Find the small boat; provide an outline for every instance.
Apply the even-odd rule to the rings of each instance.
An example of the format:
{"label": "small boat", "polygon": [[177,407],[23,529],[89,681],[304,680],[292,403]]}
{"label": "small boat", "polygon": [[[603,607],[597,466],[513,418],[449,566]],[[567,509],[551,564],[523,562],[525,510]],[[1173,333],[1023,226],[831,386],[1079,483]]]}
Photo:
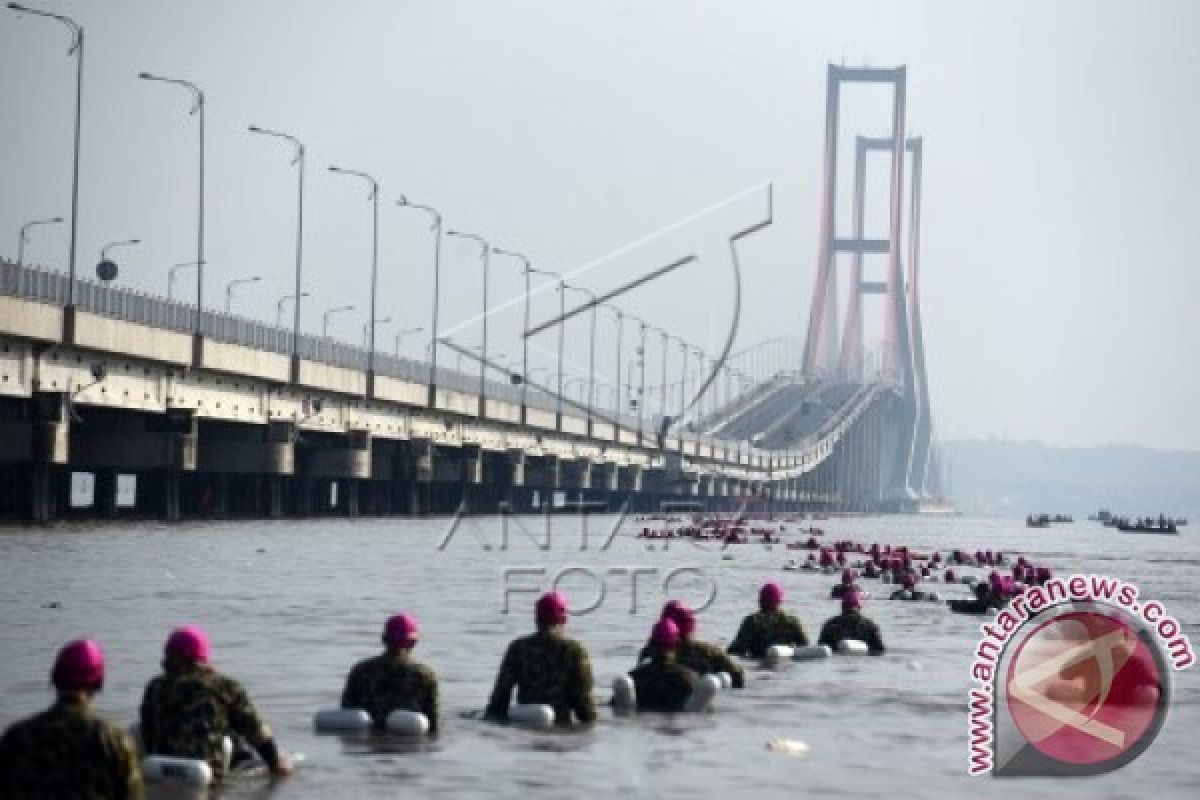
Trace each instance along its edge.
{"label": "small boat", "polygon": [[1116,526],[1120,532],[1129,533],[1172,534],[1179,534],[1176,525],[1172,522],[1163,525],[1138,523],[1131,524],[1126,521],[1119,521]]}

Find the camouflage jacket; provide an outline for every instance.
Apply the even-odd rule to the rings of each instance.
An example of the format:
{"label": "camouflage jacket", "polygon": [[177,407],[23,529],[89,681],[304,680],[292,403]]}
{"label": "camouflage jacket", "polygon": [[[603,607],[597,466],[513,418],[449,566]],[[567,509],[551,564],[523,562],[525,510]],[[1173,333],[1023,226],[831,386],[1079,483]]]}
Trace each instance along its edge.
{"label": "camouflage jacket", "polygon": [[[701,675],[724,672],[731,676],[733,688],[744,688],[744,671],[740,664],[719,647],[713,644],[693,639],[686,639],[680,644],[675,656],[675,662]],[[655,649],[648,643],[641,651],[638,658],[639,666],[653,657]]]}
{"label": "camouflage jacket", "polygon": [[513,686],[517,687],[517,702],[521,704],[547,704],[554,708],[558,725],[570,725],[572,712],[583,723],[595,721],[596,713],[592,697],[593,675],[588,653],[582,644],[556,631],[541,631],[512,641],[504,655],[486,713],[491,718],[506,719]]}
{"label": "camouflage jacket", "polygon": [[779,610],[771,611],[761,610],[744,618],[734,640],[728,647],[728,652],[737,655],[756,658],[764,657],[768,648],[776,644],[804,646],[809,643],[801,623],[795,616]]}
{"label": "camouflage jacket", "polygon": [[145,753],[206,760],[218,778],[224,775],[222,739],[232,733],[240,734],[270,765],[276,760],[277,754],[270,729],[262,722],[246,691],[239,682],[203,665],[192,665],[185,668],[168,670],[147,684],[140,710],[140,727]]}
{"label": "camouflage jacket", "polygon": [[102,719],[76,700],[60,700],[48,710],[12,726],[0,740],[0,796],[8,800],[125,800],[142,797],[142,779],[134,747],[128,736],[118,728]]}
{"label": "camouflage jacket", "polygon": [[431,732],[436,732],[438,724],[438,684],[436,674],[429,667],[411,660],[407,651],[386,652],[356,664],[348,675],[341,700],[341,707],[363,709],[370,714],[376,727],[384,728],[389,712],[399,709],[420,712],[428,718]]}
{"label": "camouflage jacket", "polygon": [[855,610],[849,610],[828,620],[822,628],[818,642],[835,649],[839,641],[849,639],[862,641],[868,645],[869,652],[874,655],[882,654],[885,650],[878,625]]}
{"label": "camouflage jacket", "polygon": [[638,710],[645,711],[679,712],[683,710],[699,677],[694,671],[683,666],[672,659],[655,654],[650,661],[637,667],[629,673],[634,683]]}

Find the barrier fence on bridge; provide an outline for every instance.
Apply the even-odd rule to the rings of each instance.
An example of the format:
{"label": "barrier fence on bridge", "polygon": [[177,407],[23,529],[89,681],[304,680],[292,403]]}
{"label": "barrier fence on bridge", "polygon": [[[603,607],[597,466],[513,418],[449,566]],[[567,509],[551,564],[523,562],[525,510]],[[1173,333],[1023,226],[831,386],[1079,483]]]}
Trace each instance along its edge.
{"label": "barrier fence on bridge", "polygon": [[[288,355],[292,352],[292,330],[235,315],[207,310],[200,313],[198,327],[196,306],[131,289],[109,286],[87,278],[78,278],[75,289],[75,304],[81,310],[103,316],[189,334],[197,332],[213,340]],[[0,293],[59,306],[66,306],[70,279],[65,273],[0,260]],[[296,353],[303,359],[366,372],[369,356],[367,349],[326,337],[301,333]],[[430,366],[428,362],[405,358],[376,350],[374,360],[375,374],[425,385],[430,379]],[[437,386],[473,396],[479,389],[479,374],[438,367]],[[521,403],[521,386],[510,381],[487,380],[488,398],[515,404]],[[530,384],[526,399],[528,407],[554,413],[559,405],[556,397]],[[639,420],[635,414],[624,413],[619,420],[622,426],[636,429]],[[648,429],[657,429],[662,418],[648,413],[641,423]],[[612,411],[596,408],[596,415],[611,419]],[[564,411],[569,412],[573,404],[564,403]]]}

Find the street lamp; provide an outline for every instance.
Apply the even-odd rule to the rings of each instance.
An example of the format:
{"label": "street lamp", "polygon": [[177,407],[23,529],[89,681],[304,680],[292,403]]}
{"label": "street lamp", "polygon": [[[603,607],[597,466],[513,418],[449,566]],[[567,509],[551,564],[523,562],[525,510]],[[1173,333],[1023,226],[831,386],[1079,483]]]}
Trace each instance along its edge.
{"label": "street lamp", "polygon": [[84,30],[80,25],[70,18],[63,15],[30,8],[11,1],[6,6],[12,10],[57,20],[67,26],[72,34],[72,42],[67,55],[75,55],[77,60],[73,171],[72,186],[70,242],[69,253],[69,278],[66,308],[74,308],[77,270],[76,260],[80,159],[81,118],[84,52]]}
{"label": "street lamp", "polygon": [[54,224],[64,222],[61,216],[50,218],[30,221],[20,226],[19,233],[17,255],[17,267],[23,266],[24,256],[24,247],[28,240],[28,232],[32,227],[42,225]]}
{"label": "street lamp", "polygon": [[328,166],[329,172],[358,178],[367,182],[371,187],[368,199],[373,203],[373,227],[369,315],[368,319],[369,325],[367,372],[367,395],[373,393],[376,315],[376,300],[378,277],[378,210],[379,184],[373,176],[361,171],[346,169],[336,166]]}
{"label": "street lamp", "polygon": [[406,335],[420,332],[424,330],[423,326],[416,327],[397,331],[395,335],[395,355],[399,358],[401,349],[401,342],[404,336]]}
{"label": "street lamp", "polygon": [[524,320],[522,334],[521,383],[520,403],[521,407],[520,416],[520,421],[523,426],[526,422],[527,412],[528,357],[528,335],[530,316],[530,275],[532,270],[529,259],[522,254],[502,248],[492,247],[493,254],[506,256],[520,260],[523,265],[522,271],[524,278]]}
{"label": "street lamp", "polygon": [[369,320],[363,324],[363,334],[364,348],[369,347],[370,338],[369,339],[372,328],[381,326],[392,323],[392,317],[387,317],[374,320],[374,324]]}
{"label": "street lamp", "polygon": [[665,329],[655,326],[650,328],[660,334],[661,338],[661,354],[662,358],[661,371],[661,379],[659,395],[659,412],[660,418],[666,418],[667,379],[668,341],[670,337],[669,333]]}
{"label": "street lamp", "polygon": [[167,298],[169,301],[174,299],[174,289],[176,273],[180,270],[199,266],[199,262],[193,261],[175,264],[168,269],[168,277]]}
{"label": "street lamp", "polygon": [[604,306],[614,312],[617,325],[616,352],[616,361],[614,407],[615,423],[619,427],[620,423],[621,401],[621,380],[622,342],[624,313],[615,306],[605,303]]}
{"label": "street lamp", "polygon": [[589,289],[568,284],[564,284],[565,288],[584,294],[590,298],[590,318],[589,372],[587,405],[586,413],[589,428],[588,432],[591,436],[592,416],[595,399],[595,356],[597,309],[599,304],[597,295]]}
{"label": "street lamp", "polygon": [[440,277],[440,255],[443,225],[442,215],[434,207],[409,202],[405,196],[401,195],[397,202],[397,206],[417,209],[425,212],[433,218],[431,230],[435,232],[434,271],[434,285],[431,334],[429,346],[430,352],[430,367],[427,405],[432,409],[436,403],[437,361],[437,348]]}
{"label": "street lamp", "polygon": [[480,245],[483,268],[483,303],[482,326],[482,350],[480,362],[479,417],[485,416],[486,390],[487,340],[488,298],[488,276],[490,245],[483,237],[474,234],[455,231],[446,231],[447,236],[473,240]]}
{"label": "street lamp", "polygon": [[[276,307],[277,311],[276,318],[276,327],[282,327],[283,312],[284,306],[288,301],[296,300],[296,294],[289,294],[279,298]],[[309,292],[301,292],[299,296],[302,298],[311,296]]]}
{"label": "street lamp", "polygon": [[557,391],[556,414],[556,428],[561,429],[563,405],[562,401],[563,393],[563,372],[565,321],[565,282],[562,276],[557,272],[528,267],[527,272],[534,274],[556,278],[558,282],[558,290],[560,297],[560,304],[558,325],[559,329],[557,352]]}
{"label": "street lamp", "polygon": [[193,101],[189,114],[198,116],[199,140],[198,181],[198,207],[197,246],[196,333],[200,332],[200,313],[203,301],[203,279],[205,255],[204,244],[205,232],[205,96],[201,89],[189,81],[156,75],[146,72],[142,72],[137,76],[143,80],[167,83],[182,87],[191,93]]}
{"label": "street lamp", "polygon": [[99,262],[97,266],[97,276],[106,283],[112,280],[116,277],[116,265],[110,260],[109,252],[114,249],[124,247],[134,246],[141,243],[141,239],[129,239],[119,241],[111,242],[102,247]]}
{"label": "street lamp", "polygon": [[323,315],[322,330],[322,334],[323,338],[329,338],[328,330],[329,320],[332,315],[339,313],[347,312],[355,310],[353,303],[348,305],[334,307],[326,310]]}
{"label": "street lamp", "polygon": [[231,310],[232,296],[234,287],[240,285],[255,283],[262,281],[261,276],[253,276],[248,278],[234,279],[228,282],[225,289],[225,313],[229,314]]}
{"label": "street lamp", "polygon": [[304,185],[305,161],[305,147],[299,139],[286,133],[251,125],[247,128],[249,132],[285,140],[294,146],[294,154],[291,164],[297,166],[298,184],[298,204],[295,255],[294,297],[291,372],[291,381],[296,382],[299,378],[299,354],[301,299],[307,295],[301,291],[303,255]]}

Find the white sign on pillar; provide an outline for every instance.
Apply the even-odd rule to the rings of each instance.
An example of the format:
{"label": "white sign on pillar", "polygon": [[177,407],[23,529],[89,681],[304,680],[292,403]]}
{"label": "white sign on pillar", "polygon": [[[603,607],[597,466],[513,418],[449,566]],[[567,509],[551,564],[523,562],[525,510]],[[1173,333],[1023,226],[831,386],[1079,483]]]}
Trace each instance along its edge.
{"label": "white sign on pillar", "polygon": [[330,484],[330,508],[336,508],[338,503],[338,480],[333,480]]}
{"label": "white sign on pillar", "polygon": [[70,494],[69,503],[71,508],[89,508],[94,505],[95,481],[95,473],[85,472],[72,472],[70,482]]}
{"label": "white sign on pillar", "polygon": [[116,491],[115,503],[116,507],[126,509],[136,507],[137,497],[137,476],[132,474],[118,474],[116,477],[116,482],[115,493]]}

